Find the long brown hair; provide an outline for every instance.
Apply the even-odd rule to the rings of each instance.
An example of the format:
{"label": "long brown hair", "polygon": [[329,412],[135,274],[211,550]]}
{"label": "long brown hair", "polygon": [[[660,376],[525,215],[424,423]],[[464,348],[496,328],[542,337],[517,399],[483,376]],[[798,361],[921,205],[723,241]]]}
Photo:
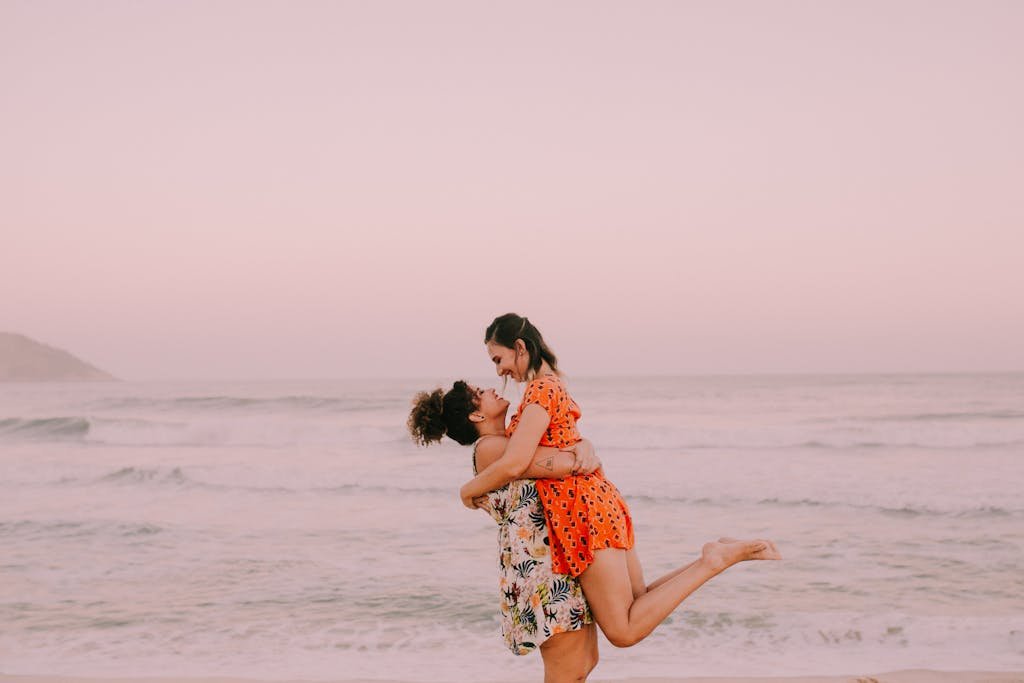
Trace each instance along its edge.
{"label": "long brown hair", "polygon": [[526,317],[513,313],[507,313],[496,318],[486,329],[484,343],[492,342],[514,350],[516,340],[522,340],[526,348],[529,360],[526,376],[527,381],[532,380],[540,370],[542,363],[546,362],[556,374],[561,374],[557,366],[557,358],[544,341],[540,332]]}

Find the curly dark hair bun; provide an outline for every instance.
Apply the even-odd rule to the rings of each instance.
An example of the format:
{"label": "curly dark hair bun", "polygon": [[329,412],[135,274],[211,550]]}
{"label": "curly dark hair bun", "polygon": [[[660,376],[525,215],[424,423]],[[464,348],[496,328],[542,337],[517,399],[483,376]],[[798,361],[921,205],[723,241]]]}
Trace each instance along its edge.
{"label": "curly dark hair bun", "polygon": [[419,445],[424,446],[434,442],[439,442],[447,431],[443,416],[443,404],[444,390],[439,388],[430,392],[419,392],[413,400],[413,406],[407,422],[408,429],[414,441]]}
{"label": "curly dark hair bun", "polygon": [[417,444],[423,446],[439,441],[446,435],[461,445],[471,445],[480,437],[477,428],[470,416],[476,409],[477,400],[474,392],[465,381],[459,380],[454,383],[451,390],[445,393],[443,389],[437,389],[430,392],[422,392],[416,395],[407,423],[410,434]]}

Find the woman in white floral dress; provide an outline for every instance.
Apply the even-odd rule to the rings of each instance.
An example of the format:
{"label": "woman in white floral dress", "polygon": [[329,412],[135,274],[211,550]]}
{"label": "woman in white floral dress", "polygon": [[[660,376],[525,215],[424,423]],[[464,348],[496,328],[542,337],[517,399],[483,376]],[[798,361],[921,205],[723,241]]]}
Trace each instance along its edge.
{"label": "woman in white floral dress", "polygon": [[[532,478],[561,478],[575,474],[592,472],[600,466],[590,443],[585,440],[574,452],[539,447],[526,476],[482,497],[480,503],[498,524],[498,554],[501,625],[505,643],[514,654],[523,655],[539,648],[544,662],[545,683],[577,683],[585,680],[598,662],[596,629],[578,580],[567,575],[552,573],[548,533],[538,493]],[[473,467],[482,469],[501,456],[507,440],[504,434],[504,420],[509,404],[492,390],[478,389],[460,381],[447,394],[440,389],[417,395],[407,424],[415,440],[423,445],[440,440],[446,434],[461,444],[473,446]]]}
{"label": "woman in white floral dress", "polygon": [[485,508],[499,525],[498,541],[499,581],[501,596],[502,632],[507,646],[516,654],[526,654],[556,634],[581,629],[592,621],[589,610],[578,581],[566,575],[552,573],[547,529],[537,490],[533,479],[514,481],[502,488],[488,494]]}

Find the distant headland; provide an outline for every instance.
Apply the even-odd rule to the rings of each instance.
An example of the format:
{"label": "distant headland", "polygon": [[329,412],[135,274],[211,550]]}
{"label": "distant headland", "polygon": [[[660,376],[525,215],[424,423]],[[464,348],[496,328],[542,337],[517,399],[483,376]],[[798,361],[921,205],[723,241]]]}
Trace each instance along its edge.
{"label": "distant headland", "polygon": [[65,381],[116,381],[115,377],[79,359],[65,351],[45,345],[20,334],[0,332],[0,382]]}

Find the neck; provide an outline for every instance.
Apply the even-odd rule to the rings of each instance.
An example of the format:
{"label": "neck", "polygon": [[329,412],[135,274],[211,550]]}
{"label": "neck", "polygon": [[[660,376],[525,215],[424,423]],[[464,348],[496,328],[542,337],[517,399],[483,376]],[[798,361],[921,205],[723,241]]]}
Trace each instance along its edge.
{"label": "neck", "polygon": [[477,430],[480,437],[496,435],[505,436],[505,415],[504,414],[490,418],[477,424]]}
{"label": "neck", "polygon": [[542,361],[541,365],[537,373],[538,376],[553,375],[558,375],[550,366],[546,361]]}

